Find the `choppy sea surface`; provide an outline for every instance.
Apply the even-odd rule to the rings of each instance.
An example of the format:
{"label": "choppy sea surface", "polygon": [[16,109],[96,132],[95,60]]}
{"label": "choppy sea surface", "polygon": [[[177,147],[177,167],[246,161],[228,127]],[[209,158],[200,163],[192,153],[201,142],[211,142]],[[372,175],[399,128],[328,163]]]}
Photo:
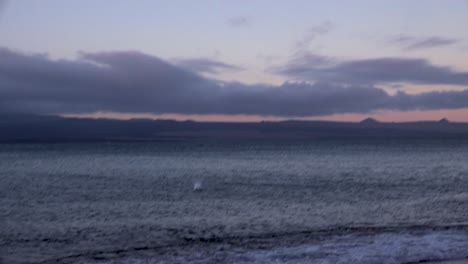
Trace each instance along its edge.
{"label": "choppy sea surface", "polygon": [[186,143],[180,142],[136,143],[32,144],[0,144],[0,263],[410,263],[431,260],[464,258],[468,256],[468,140],[426,140],[333,140],[286,143],[265,142],[223,143]]}

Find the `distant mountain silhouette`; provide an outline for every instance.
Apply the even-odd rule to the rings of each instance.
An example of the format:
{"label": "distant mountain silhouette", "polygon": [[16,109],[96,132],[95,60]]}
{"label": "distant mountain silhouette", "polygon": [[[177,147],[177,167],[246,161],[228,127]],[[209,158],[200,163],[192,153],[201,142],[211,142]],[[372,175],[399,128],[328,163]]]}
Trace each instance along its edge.
{"label": "distant mountain silhouette", "polygon": [[447,118],[443,118],[439,120],[438,123],[445,124],[449,123],[449,120]]}
{"label": "distant mountain silhouette", "polygon": [[373,118],[369,117],[365,119],[360,122],[362,124],[378,124],[379,122],[379,121]]}
{"label": "distant mountain silhouette", "polygon": [[428,121],[397,123],[380,122],[369,117],[358,123],[322,121],[293,121],[248,123],[204,122],[164,120],[137,119],[127,120],[66,118],[54,116],[46,116],[15,114],[0,114],[0,142],[64,142],[87,141],[187,141],[228,140],[232,141],[243,140],[271,140],[275,142],[282,141],[336,138],[451,138],[468,137],[468,123],[452,123],[445,119],[438,121]]}

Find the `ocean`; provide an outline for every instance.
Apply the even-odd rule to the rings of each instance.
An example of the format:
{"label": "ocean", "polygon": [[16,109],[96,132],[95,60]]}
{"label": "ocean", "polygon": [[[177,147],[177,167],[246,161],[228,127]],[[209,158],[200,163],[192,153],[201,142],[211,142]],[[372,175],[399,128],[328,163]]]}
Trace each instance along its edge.
{"label": "ocean", "polygon": [[442,139],[350,139],[295,142],[179,142],[8,144],[0,144],[0,263],[252,263],[415,263],[423,261],[467,258],[468,254],[468,140]]}

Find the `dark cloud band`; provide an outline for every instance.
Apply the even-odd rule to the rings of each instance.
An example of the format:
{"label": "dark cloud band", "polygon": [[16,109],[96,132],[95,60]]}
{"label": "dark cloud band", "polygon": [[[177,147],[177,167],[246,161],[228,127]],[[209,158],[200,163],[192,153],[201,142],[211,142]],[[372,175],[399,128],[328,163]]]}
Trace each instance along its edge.
{"label": "dark cloud band", "polygon": [[[366,113],[376,110],[389,109],[402,110],[459,108],[468,107],[468,91],[430,92],[414,95],[400,92],[392,96],[382,89],[366,84],[334,84],[323,82],[312,84],[287,82],[280,86],[260,85],[247,85],[239,83],[223,83],[203,77],[193,72],[166,62],[156,57],[137,52],[119,52],[81,53],[79,60],[52,60],[43,55],[28,55],[6,49],[0,49],[0,111],[5,112],[62,113],[87,113],[102,111],[136,113],[225,114],[269,115],[278,116],[315,116],[342,113]],[[335,81],[340,72],[347,73],[351,80],[356,80],[360,77],[369,80],[424,80],[428,82],[451,76],[459,83],[466,83],[468,79],[467,73],[458,73],[446,68],[439,68],[420,60],[411,61],[403,60],[390,61],[384,59],[378,60],[361,61],[338,65],[320,73],[321,79]],[[410,72],[404,72],[394,65],[404,66],[409,63],[417,68]],[[396,72],[379,75],[384,68],[395,68]],[[432,77],[424,77],[421,69],[434,72]],[[339,78],[343,82],[348,78]],[[369,74],[374,71],[377,66],[377,72]],[[359,76],[351,76],[354,72]]]}
{"label": "dark cloud band", "polygon": [[283,66],[271,69],[274,73],[281,74],[297,80],[310,81],[323,81],[342,84],[352,84],[367,85],[405,83],[433,85],[468,85],[468,72],[457,71],[449,67],[437,66],[424,59],[404,58],[388,58],[368,59],[354,60],[339,62],[335,62],[331,58],[315,55],[307,54],[301,57],[296,58]]}
{"label": "dark cloud band", "polygon": [[461,42],[461,39],[450,38],[446,38],[438,36],[424,37],[416,37],[404,35],[400,35],[389,40],[389,43],[399,45],[404,50],[409,51],[441,47],[453,45]]}

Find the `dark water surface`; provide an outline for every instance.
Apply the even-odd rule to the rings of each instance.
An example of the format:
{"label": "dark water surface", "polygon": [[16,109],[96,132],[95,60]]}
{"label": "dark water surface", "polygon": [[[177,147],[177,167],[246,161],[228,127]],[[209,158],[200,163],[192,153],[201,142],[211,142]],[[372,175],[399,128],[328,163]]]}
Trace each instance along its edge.
{"label": "dark water surface", "polygon": [[[468,256],[468,141],[458,140],[360,140],[280,143],[162,143],[17,144],[0,145],[0,255],[3,263],[287,263],[405,263],[433,259],[448,259]],[[194,185],[202,187],[199,191],[193,191]]]}

